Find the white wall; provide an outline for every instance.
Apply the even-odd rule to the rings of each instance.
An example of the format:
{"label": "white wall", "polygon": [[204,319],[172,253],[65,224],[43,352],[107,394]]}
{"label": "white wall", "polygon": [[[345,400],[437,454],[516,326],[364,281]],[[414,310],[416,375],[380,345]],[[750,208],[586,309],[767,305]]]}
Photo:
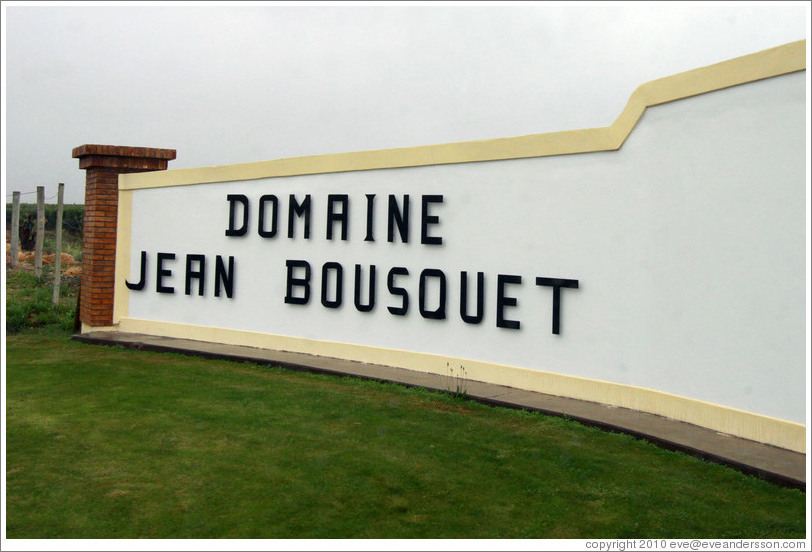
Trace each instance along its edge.
{"label": "white wall", "polygon": [[[805,72],[797,72],[649,108],[620,151],[503,161],[354,172],[134,190],[130,281],[137,280],[141,250],[149,252],[148,281],[145,290],[130,292],[129,317],[183,323],[448,355],[645,387],[795,422],[805,420]],[[441,268],[448,279],[447,320],[427,320],[417,312],[418,275],[423,268]],[[480,325],[465,324],[458,316],[460,270],[486,272],[485,319]],[[386,195],[409,193],[412,199],[411,244],[386,243]],[[284,304],[287,259],[306,259],[314,269],[312,297],[308,306]],[[311,240],[286,238],[288,194],[313,196]],[[353,304],[354,264],[377,265],[377,307],[370,313],[357,312]],[[350,194],[349,241],[325,240],[327,194]],[[319,301],[321,264],[338,260],[344,267],[344,305],[339,309],[325,309]],[[507,288],[519,305],[506,311],[508,318],[522,321],[519,331],[495,327],[496,275],[522,275],[522,285]],[[261,194],[277,194],[282,214],[278,237],[266,240],[257,235],[256,204]],[[206,297],[184,295],[184,257],[188,253],[209,255]],[[225,237],[229,214],[226,194],[245,194],[253,202],[248,236]],[[431,209],[441,219],[431,232],[444,238],[441,246],[420,245],[420,194],[443,194],[444,202]],[[235,298],[212,297],[214,255],[236,257]],[[535,276],[577,279],[581,288],[562,290],[561,335],[551,334],[552,289],[534,285]],[[392,316],[385,307],[401,303],[386,290],[386,274],[392,266],[408,267],[411,276],[399,279],[410,294],[410,310],[406,317]],[[174,252],[179,258],[170,265],[175,295],[155,293],[156,253]],[[365,242],[365,194],[376,194],[376,243]]]}

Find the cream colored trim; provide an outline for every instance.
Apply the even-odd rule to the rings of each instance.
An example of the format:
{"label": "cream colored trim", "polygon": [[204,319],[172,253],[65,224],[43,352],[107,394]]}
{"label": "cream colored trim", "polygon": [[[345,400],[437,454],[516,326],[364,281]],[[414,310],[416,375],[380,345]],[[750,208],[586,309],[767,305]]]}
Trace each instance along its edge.
{"label": "cream colored trim", "polygon": [[85,324],[83,321],[81,324],[81,333],[83,334],[93,332],[102,332],[119,331],[120,329],[118,325],[108,326],[92,326]]}
{"label": "cream colored trim", "polygon": [[129,291],[124,282],[130,277],[130,257],[132,230],[132,206],[133,194],[132,190],[119,190],[118,213],[116,239],[115,282],[113,316],[113,321],[116,325],[122,317],[128,317],[129,297]]}
{"label": "cream colored trim", "polygon": [[220,328],[123,318],[120,323],[120,331],[274,350],[302,353],[395,367],[447,376],[449,366],[464,366],[468,380],[498,384],[520,389],[594,402],[646,412],[690,423],[724,433],[800,452],[805,452],[805,425],[765,416],[651,389],[518,367],[431,354],[381,348],[344,343],[322,341]]}
{"label": "cream colored trim", "polygon": [[762,79],[806,69],[806,41],[802,40],[643,84],[634,92],[622,113],[611,126],[605,127],[538,134],[516,137],[390,149],[288,158],[261,162],[119,175],[119,188],[125,190],[300,175],[499,160],[616,150],[620,148],[648,107]]}

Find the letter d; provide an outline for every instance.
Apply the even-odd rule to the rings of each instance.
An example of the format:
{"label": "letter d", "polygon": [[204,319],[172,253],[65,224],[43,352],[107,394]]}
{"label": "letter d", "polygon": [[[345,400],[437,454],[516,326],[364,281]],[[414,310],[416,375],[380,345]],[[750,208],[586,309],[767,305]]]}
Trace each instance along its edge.
{"label": "letter d", "polygon": [[[229,203],[229,219],[228,228],[225,232],[225,236],[241,236],[246,234],[248,228],[249,206],[248,198],[244,195],[240,194],[230,194],[226,196]],[[236,204],[240,202],[243,206],[243,215],[242,226],[239,228],[235,228],[236,210]]]}

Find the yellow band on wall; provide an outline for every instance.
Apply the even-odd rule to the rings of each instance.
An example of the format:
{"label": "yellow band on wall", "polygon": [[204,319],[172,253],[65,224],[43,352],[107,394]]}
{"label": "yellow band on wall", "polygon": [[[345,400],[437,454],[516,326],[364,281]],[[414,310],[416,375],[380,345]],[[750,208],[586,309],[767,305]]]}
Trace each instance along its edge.
{"label": "yellow band on wall", "polygon": [[806,69],[806,39],[701,68],[645,83],[634,92],[622,113],[611,126],[475,141],[346,153],[287,158],[260,162],[120,175],[119,188],[124,190],[277,177],[352,171],[500,160],[616,150],[620,148],[648,107],[767,78]]}
{"label": "yellow band on wall", "polygon": [[113,315],[113,323],[118,324],[119,320],[127,316],[129,308],[129,290],[126,286],[126,281],[130,276],[130,262],[132,227],[132,206],[133,192],[129,190],[119,190],[118,206],[116,244],[115,275],[115,285]]}

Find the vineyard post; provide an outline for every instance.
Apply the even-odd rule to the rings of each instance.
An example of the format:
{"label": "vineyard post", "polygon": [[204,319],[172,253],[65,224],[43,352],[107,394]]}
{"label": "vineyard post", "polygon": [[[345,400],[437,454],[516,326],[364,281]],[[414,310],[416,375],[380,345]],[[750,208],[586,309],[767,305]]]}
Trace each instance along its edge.
{"label": "vineyard post", "polygon": [[59,302],[60,288],[61,255],[62,247],[62,231],[63,205],[64,183],[58,183],[58,193],[57,216],[55,230],[55,247],[54,270],[54,282],[53,295],[52,299],[54,306],[58,306]]}
{"label": "vineyard post", "polygon": [[36,278],[40,278],[42,273],[42,254],[45,225],[44,202],[44,186],[37,186],[37,212],[35,254],[34,266]]}
{"label": "vineyard post", "polygon": [[13,194],[11,231],[11,267],[16,268],[18,264],[19,238],[19,223],[20,201],[20,191],[14,191]]}

